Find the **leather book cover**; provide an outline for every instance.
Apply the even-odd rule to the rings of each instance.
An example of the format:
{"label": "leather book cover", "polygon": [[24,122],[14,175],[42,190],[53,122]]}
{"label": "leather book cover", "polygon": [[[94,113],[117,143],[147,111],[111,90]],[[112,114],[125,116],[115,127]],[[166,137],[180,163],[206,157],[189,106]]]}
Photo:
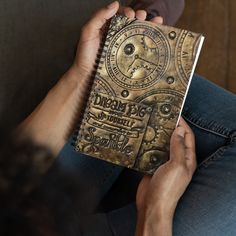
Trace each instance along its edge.
{"label": "leather book cover", "polygon": [[168,160],[170,141],[172,133],[178,122],[183,106],[204,38],[201,34],[162,25],[157,25],[150,22],[129,19],[123,16],[117,15],[111,20],[88,101],[75,144],[75,149],[90,156],[140,171],[151,174],[162,164]]}

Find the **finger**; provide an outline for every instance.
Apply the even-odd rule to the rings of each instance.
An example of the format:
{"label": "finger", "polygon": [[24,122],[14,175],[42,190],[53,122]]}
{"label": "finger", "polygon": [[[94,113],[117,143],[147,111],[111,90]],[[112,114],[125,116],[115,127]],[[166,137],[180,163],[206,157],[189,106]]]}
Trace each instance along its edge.
{"label": "finger", "polygon": [[184,127],[187,131],[192,131],[188,124],[187,123],[182,117],[182,115],[179,120],[178,126],[180,126]]}
{"label": "finger", "polygon": [[177,161],[182,162],[184,161],[185,153],[185,129],[182,127],[177,127],[174,131],[171,137],[170,146],[170,159],[173,160]]}
{"label": "finger", "polygon": [[144,21],[145,20],[147,16],[147,12],[144,10],[137,10],[135,13],[135,17],[139,20],[143,20]]}
{"label": "finger", "polygon": [[186,132],[185,137],[185,143],[186,149],[193,149],[191,150],[195,151],[195,138],[193,133],[191,132]]}
{"label": "finger", "polygon": [[187,167],[188,170],[191,177],[195,170],[197,165],[196,160],[195,148],[187,148],[186,145],[186,140],[190,138],[186,135],[190,134],[186,132],[186,129],[180,126],[178,127],[177,127],[173,133],[171,138],[170,149],[170,160],[174,161]]}
{"label": "finger", "polygon": [[156,24],[163,24],[163,18],[161,16],[157,16],[153,18],[150,20],[150,21]]}
{"label": "finger", "polygon": [[180,127],[184,128],[186,132],[185,135],[185,141],[184,139],[185,145],[185,157],[187,166],[188,166],[192,173],[194,172],[197,166],[196,156],[195,145],[195,139],[194,134],[189,126],[185,120],[181,117],[180,119],[179,126]]}
{"label": "finger", "polygon": [[139,184],[136,197],[136,203],[138,210],[141,210],[145,205],[146,201],[145,197],[146,199],[147,190],[149,186],[151,179],[151,177],[149,176],[144,176]]}
{"label": "finger", "polygon": [[118,11],[119,14],[124,14],[124,9],[125,7],[121,5],[120,4]]}
{"label": "finger", "polygon": [[191,169],[195,170],[196,166],[196,157],[195,144],[195,140],[194,135],[191,131],[191,133],[187,132],[185,135],[185,148],[186,146],[185,153],[185,158],[187,163],[191,168]]}
{"label": "finger", "polygon": [[119,4],[118,1],[116,1],[110,4],[106,7],[101,9],[95,13],[95,14],[86,25],[85,28],[87,31],[87,33],[94,34],[100,31],[100,30],[106,22],[109,19],[116,14],[119,8]]}
{"label": "finger", "polygon": [[139,190],[143,191],[143,195],[144,194],[146,193],[146,189],[147,189],[149,185],[151,180],[151,176],[145,175],[142,179],[139,185]]}
{"label": "finger", "polygon": [[189,149],[187,150],[186,151],[185,158],[186,164],[188,168],[191,172],[192,173],[196,170],[197,166],[196,153]]}
{"label": "finger", "polygon": [[178,127],[182,127],[185,131],[186,132],[185,137],[185,145],[187,149],[193,149],[195,152],[195,141],[194,134],[189,126],[185,120],[181,117],[179,122]]}
{"label": "finger", "polygon": [[120,12],[119,10],[120,14],[122,14],[132,19],[135,17],[135,12],[132,8],[128,7],[121,7],[120,10],[121,8]]}

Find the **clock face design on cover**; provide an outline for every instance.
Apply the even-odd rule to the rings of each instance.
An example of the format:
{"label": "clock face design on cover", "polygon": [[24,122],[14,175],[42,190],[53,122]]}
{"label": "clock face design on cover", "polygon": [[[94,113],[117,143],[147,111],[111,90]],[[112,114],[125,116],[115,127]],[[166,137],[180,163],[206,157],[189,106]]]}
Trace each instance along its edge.
{"label": "clock face design on cover", "polygon": [[194,34],[185,30],[182,30],[178,40],[177,45],[175,49],[175,55],[177,55],[175,62],[177,70],[178,75],[182,84],[186,87],[189,81],[193,68],[193,62],[195,59],[197,52],[198,47],[196,46],[199,44],[199,40],[196,39],[196,36],[192,35]]}
{"label": "clock face design on cover", "polygon": [[124,88],[136,90],[149,87],[156,83],[162,76],[165,72],[168,66],[170,55],[169,57],[170,51],[168,43],[165,37],[159,29],[146,25],[139,25],[129,25],[117,33],[109,44],[106,59],[106,67],[110,77],[116,84]]}

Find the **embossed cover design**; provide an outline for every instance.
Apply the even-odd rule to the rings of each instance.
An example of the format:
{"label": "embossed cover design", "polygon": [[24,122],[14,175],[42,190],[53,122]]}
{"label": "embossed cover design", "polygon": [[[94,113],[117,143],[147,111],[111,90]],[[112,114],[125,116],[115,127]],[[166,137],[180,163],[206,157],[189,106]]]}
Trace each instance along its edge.
{"label": "embossed cover design", "polygon": [[151,174],[162,164],[168,160],[169,147],[171,135],[178,122],[191,79],[204,38],[201,34],[166,26],[135,20],[131,20],[123,16],[115,16],[111,21],[106,38],[85,112],[79,131],[75,145],[76,150],[91,156],[130,168]]}

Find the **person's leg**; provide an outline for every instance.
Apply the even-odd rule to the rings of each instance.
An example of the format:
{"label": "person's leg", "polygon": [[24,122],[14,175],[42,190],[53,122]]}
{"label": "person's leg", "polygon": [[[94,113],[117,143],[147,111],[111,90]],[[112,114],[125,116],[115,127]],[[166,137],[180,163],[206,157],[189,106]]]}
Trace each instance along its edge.
{"label": "person's leg", "polygon": [[195,75],[191,85],[184,109],[183,116],[189,123],[195,134],[197,147],[197,155],[199,166],[188,189],[187,189],[178,205],[174,220],[174,235],[198,235],[215,236],[228,235],[226,236],[236,235],[236,141],[236,96]]}
{"label": "person's leg", "polygon": [[206,236],[220,236],[224,235],[231,236],[236,236],[236,155],[236,139],[230,144],[221,148],[204,163],[197,171],[189,187],[183,196],[177,207],[174,219],[174,235],[177,236],[183,235],[184,236],[193,236],[197,235]]}
{"label": "person's leg", "polygon": [[[124,167],[119,166],[91,157],[85,155],[81,153],[76,152],[73,145],[71,145],[72,137],[67,143],[60,153],[57,160],[56,167],[57,172],[64,176],[64,177],[73,181],[74,189],[74,193],[78,192],[80,201],[84,200],[85,205],[80,203],[80,205],[88,207],[88,204],[91,212],[96,209],[99,203],[104,196],[109,190],[118,177],[122,171]],[[67,196],[73,198],[76,196]],[[77,187],[78,191],[75,191]],[[83,194],[80,193],[83,191]]]}
{"label": "person's leg", "polygon": [[[230,141],[232,135],[235,128],[236,118],[234,105],[236,108],[235,99],[235,95],[234,95],[197,75],[194,75],[190,87],[183,111],[182,115],[188,123],[194,132],[196,139],[196,147],[198,164],[201,164],[205,159]],[[131,197],[135,196],[135,192],[137,188],[138,184],[134,184],[134,181],[140,181],[140,174],[129,170],[125,170],[120,176],[118,180],[119,184],[115,185],[111,196],[119,195],[123,202],[125,201],[125,195],[127,195],[127,203],[130,201]],[[129,185],[129,190],[133,190],[133,192],[129,191],[128,193],[120,191],[120,190],[125,188],[121,185],[126,179],[126,186]],[[115,206],[119,205],[117,201]],[[124,179],[122,175],[126,175]],[[132,184],[136,187],[131,187]],[[107,203],[108,196],[106,200]]]}
{"label": "person's leg", "polygon": [[196,139],[196,147],[198,164],[200,164],[208,157],[216,151],[223,146],[227,145],[234,136],[236,129],[236,96],[229,92],[208,81],[197,75],[194,75],[190,87],[186,100],[182,114],[183,118],[187,121],[194,132]]}
{"label": "person's leg", "polygon": [[[188,189],[184,194],[178,206],[174,220],[174,235],[182,235],[186,236],[197,235],[212,235],[216,236],[221,235],[236,235],[236,164],[236,96],[200,77],[196,75],[193,78],[184,108],[183,114],[182,114],[195,133],[197,148],[197,156],[199,166]],[[128,212],[135,212],[135,204],[109,212],[108,219],[113,231],[119,235],[123,228],[128,230],[123,235],[134,235],[135,223],[135,217],[127,219]],[[128,220],[130,223],[130,228],[125,227]],[[126,221],[122,221],[125,217]]]}
{"label": "person's leg", "polygon": [[62,204],[69,204],[71,209],[71,214],[90,214],[96,210],[101,200],[111,187],[122,171],[123,167],[119,166],[76,152],[72,144],[73,138],[71,137],[59,154],[54,164],[45,178],[43,183],[45,195],[48,199],[49,205],[54,205],[55,199],[61,199]]}

